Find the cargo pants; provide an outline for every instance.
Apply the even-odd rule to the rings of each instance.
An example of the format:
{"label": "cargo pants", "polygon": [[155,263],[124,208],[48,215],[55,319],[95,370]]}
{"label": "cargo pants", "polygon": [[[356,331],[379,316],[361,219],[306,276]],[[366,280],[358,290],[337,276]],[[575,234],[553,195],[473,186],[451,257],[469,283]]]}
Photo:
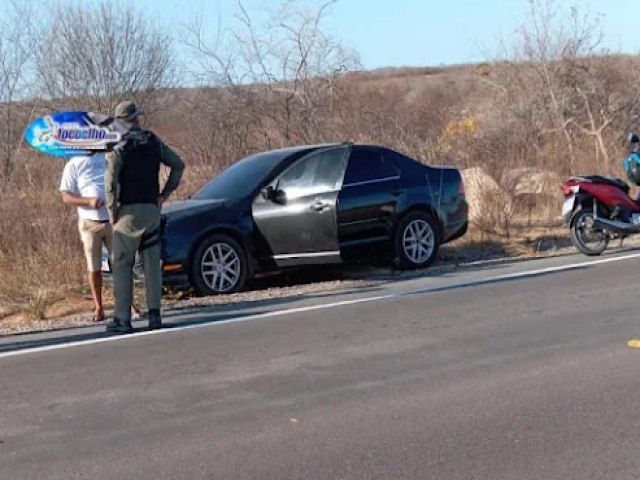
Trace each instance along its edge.
{"label": "cargo pants", "polygon": [[154,204],[128,204],[119,207],[117,220],[113,228],[114,233],[113,242],[113,277],[115,304],[115,318],[122,321],[130,321],[133,296],[133,269],[135,262],[136,251],[140,251],[145,279],[147,305],[149,310],[160,309],[161,304],[162,274],[160,259],[161,221],[160,209]]}

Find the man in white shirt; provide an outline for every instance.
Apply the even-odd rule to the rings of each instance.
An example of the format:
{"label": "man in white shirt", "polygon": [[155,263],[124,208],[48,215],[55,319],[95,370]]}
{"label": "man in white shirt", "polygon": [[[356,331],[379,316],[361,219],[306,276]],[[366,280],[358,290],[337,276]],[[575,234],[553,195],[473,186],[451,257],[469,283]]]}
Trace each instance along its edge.
{"label": "man in white shirt", "polygon": [[106,245],[110,258],[112,253],[113,239],[113,231],[109,219],[109,214],[105,204],[105,188],[104,183],[105,157],[103,153],[97,153],[87,156],[77,156],[70,159],[65,166],[60,185],[63,201],[67,205],[77,207],[78,217],[78,226],[86,257],[89,283],[95,305],[94,321],[104,321],[104,313],[102,301],[102,288],[103,284],[101,268],[102,258],[102,247]]}

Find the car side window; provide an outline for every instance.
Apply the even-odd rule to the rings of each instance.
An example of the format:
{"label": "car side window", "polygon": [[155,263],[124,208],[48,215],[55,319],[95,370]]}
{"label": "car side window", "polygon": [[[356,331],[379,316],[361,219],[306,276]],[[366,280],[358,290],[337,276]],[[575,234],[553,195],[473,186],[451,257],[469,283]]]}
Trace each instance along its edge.
{"label": "car side window", "polygon": [[[389,149],[384,149],[382,153],[385,159],[386,160],[396,165],[402,165],[407,161],[407,157],[396,151]],[[411,160],[413,159],[408,159]]]}
{"label": "car side window", "polygon": [[381,150],[371,149],[354,149],[350,156],[343,183],[344,187],[355,186],[360,184],[396,178],[400,175],[398,168],[388,159],[383,156]]}
{"label": "car side window", "polygon": [[284,190],[289,198],[295,198],[301,196],[330,191],[336,189],[341,178],[343,170],[343,165],[346,148],[341,147],[314,153],[300,160],[287,170],[280,178],[278,182],[278,188]]}

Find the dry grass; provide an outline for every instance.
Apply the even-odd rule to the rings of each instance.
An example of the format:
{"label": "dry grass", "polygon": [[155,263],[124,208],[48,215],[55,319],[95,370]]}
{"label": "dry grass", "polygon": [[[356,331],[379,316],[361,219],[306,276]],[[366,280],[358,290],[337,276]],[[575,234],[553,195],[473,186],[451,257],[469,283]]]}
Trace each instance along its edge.
{"label": "dry grass", "polygon": [[0,194],[0,285],[0,303],[5,309],[16,310],[30,317],[45,318],[47,308],[51,303],[64,296],[66,291],[77,286],[83,282],[84,262],[75,220],[74,213],[63,207],[58,193],[51,189],[24,188]]}

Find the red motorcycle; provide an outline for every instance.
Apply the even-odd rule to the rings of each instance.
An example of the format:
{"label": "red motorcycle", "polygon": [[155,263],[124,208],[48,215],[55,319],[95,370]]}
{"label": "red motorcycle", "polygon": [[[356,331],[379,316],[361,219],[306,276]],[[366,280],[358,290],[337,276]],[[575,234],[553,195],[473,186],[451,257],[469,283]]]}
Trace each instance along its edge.
{"label": "red motorcycle", "polygon": [[[640,233],[640,203],[629,196],[630,186],[621,179],[596,176],[585,176],[583,177],[572,177],[560,186],[565,198],[562,209],[563,225],[569,225],[572,242],[579,251],[587,255],[600,255],[607,247],[610,241],[617,238],[621,239],[634,234]],[[629,143],[637,149],[640,143],[640,139],[635,133],[628,136]]]}

